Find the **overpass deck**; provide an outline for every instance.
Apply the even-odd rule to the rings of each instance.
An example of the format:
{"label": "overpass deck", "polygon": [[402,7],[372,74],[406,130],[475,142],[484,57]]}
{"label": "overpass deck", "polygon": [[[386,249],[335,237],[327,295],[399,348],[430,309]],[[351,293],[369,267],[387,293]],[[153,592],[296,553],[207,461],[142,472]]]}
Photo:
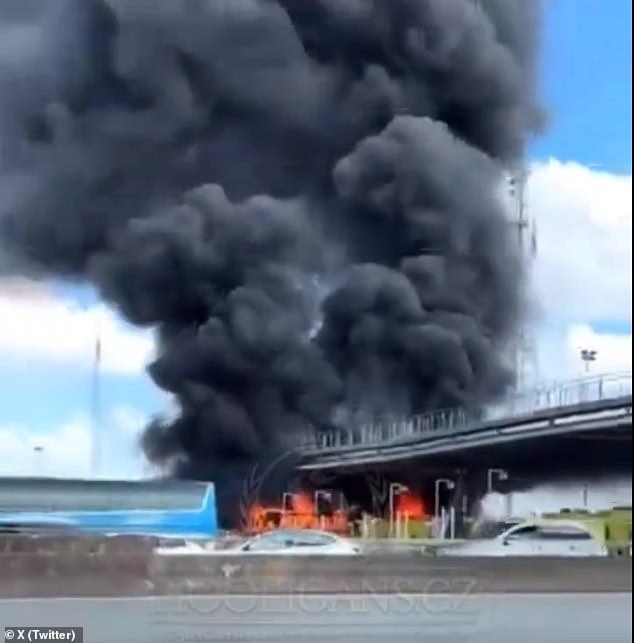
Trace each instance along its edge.
{"label": "overpass deck", "polygon": [[527,394],[515,397],[478,415],[459,410],[442,411],[400,420],[389,420],[368,424],[360,424],[314,436],[302,445],[303,469],[319,469],[339,466],[372,464],[502,445],[522,440],[551,438],[568,434],[609,429],[628,430],[631,439],[631,373],[620,373],[587,378],[541,387]]}

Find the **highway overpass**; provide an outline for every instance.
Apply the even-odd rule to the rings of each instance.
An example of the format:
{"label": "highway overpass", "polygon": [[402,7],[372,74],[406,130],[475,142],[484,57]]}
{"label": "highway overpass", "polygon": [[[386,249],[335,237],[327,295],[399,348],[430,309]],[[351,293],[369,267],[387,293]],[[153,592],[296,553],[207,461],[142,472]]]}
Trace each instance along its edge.
{"label": "highway overpass", "polygon": [[541,467],[578,468],[618,466],[631,472],[631,409],[632,401],[631,372],[602,375],[539,386],[529,393],[515,396],[479,415],[465,413],[461,410],[441,411],[400,420],[391,420],[336,429],[307,438],[301,448],[301,470],[350,471],[381,467],[391,468],[424,462],[426,467],[466,467],[509,466],[534,471]]}

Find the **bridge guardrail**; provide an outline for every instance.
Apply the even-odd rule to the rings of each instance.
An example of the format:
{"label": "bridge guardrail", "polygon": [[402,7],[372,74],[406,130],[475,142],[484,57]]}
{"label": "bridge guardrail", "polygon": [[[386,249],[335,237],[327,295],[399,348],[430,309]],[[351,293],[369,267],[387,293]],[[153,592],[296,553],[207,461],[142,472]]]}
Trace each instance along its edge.
{"label": "bridge guardrail", "polygon": [[305,435],[299,448],[305,453],[319,454],[357,446],[362,447],[385,446],[414,438],[446,436],[486,423],[528,415],[541,411],[632,396],[632,378],[631,371],[586,377],[568,381],[542,384],[526,392],[511,396],[502,402],[479,412],[471,412],[460,409],[441,410],[400,419],[392,418],[363,423],[358,423],[313,435]]}

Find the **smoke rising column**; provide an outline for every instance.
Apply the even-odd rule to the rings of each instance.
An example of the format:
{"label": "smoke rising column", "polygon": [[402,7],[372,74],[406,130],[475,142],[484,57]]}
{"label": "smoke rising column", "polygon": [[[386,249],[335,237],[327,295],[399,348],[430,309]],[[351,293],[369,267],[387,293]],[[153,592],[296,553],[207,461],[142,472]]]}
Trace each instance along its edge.
{"label": "smoke rising column", "polygon": [[243,0],[200,2],[189,0],[61,0],[55,3],[34,0],[0,7],[0,267],[5,273],[40,274],[93,283],[103,298],[134,324],[155,329],[159,355],[148,371],[157,385],[173,394],[180,410],[178,417],[151,422],[142,441],[147,457],[181,475],[215,480],[225,521],[229,521],[241,481],[255,462],[266,461],[294,445],[297,435],[355,415],[401,414],[454,405],[476,408],[501,395],[511,381],[504,357],[522,312],[523,279],[497,190],[503,168],[522,159],[524,141],[539,123],[534,77],[539,5],[532,0]]}

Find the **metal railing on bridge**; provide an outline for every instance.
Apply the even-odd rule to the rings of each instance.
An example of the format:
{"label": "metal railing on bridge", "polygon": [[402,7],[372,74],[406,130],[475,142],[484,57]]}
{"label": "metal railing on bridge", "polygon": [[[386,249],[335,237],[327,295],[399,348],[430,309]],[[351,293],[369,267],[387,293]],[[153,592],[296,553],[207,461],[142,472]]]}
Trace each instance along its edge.
{"label": "metal railing on bridge", "polygon": [[383,447],[420,438],[445,436],[462,432],[492,422],[529,415],[542,411],[627,397],[632,395],[632,372],[623,372],[582,378],[569,381],[542,384],[528,391],[510,396],[500,403],[479,411],[467,411],[463,409],[440,410],[399,419],[391,418],[362,423],[356,423],[305,436],[300,449],[307,454],[318,453],[352,447]]}

